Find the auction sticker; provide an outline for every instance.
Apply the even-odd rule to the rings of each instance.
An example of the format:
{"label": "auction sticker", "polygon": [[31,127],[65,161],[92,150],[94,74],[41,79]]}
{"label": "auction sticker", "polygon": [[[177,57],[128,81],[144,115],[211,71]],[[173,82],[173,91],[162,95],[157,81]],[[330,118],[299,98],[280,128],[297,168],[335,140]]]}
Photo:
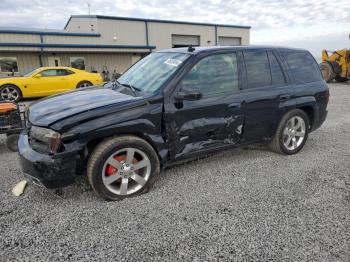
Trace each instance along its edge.
{"label": "auction sticker", "polygon": [[168,59],[167,59],[164,63],[168,65],[176,67],[182,63],[182,61],[176,59],[172,59],[170,58]]}

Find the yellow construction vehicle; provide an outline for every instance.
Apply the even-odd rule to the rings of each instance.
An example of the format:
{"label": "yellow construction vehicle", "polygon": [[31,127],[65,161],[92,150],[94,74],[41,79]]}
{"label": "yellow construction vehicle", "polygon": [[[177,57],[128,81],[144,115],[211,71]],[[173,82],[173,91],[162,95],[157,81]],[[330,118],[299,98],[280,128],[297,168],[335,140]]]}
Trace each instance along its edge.
{"label": "yellow construction vehicle", "polygon": [[350,78],[350,49],[341,49],[343,50],[332,51],[322,50],[322,62],[320,65],[323,77],[326,82],[331,82],[334,78],[338,82],[347,82]]}

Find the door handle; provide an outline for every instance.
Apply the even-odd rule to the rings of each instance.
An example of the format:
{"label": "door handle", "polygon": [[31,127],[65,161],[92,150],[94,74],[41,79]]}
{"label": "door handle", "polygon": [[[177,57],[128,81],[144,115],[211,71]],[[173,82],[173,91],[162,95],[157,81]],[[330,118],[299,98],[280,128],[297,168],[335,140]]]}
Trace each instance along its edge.
{"label": "door handle", "polygon": [[282,101],[286,101],[290,99],[291,97],[291,95],[289,94],[282,94],[284,95],[280,95],[279,100]]}
{"label": "door handle", "polygon": [[240,108],[242,103],[238,102],[235,102],[230,104],[229,103],[228,108],[232,108],[230,109],[235,108]]}

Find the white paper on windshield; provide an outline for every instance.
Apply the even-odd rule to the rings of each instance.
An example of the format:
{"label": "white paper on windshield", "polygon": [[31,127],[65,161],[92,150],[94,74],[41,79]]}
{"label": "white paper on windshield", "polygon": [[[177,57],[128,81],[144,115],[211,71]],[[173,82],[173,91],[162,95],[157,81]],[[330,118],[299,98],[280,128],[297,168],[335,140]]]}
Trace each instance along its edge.
{"label": "white paper on windshield", "polygon": [[164,63],[168,65],[176,67],[182,63],[182,61],[176,59],[172,59],[170,58],[168,59],[167,59]]}

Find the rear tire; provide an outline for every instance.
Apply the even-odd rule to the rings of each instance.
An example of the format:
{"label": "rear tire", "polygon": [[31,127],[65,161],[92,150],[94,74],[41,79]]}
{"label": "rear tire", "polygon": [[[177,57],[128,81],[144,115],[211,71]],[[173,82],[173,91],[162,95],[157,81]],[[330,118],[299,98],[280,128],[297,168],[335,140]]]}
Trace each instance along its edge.
{"label": "rear tire", "polygon": [[18,146],[19,134],[11,134],[7,136],[6,143],[8,149],[13,152],[18,152]]}
{"label": "rear tire", "polygon": [[82,81],[78,83],[76,87],[77,89],[82,88],[88,87],[93,85],[91,82],[87,81]]}
{"label": "rear tire", "polygon": [[347,82],[349,79],[345,77],[342,77],[338,75],[336,75],[335,78],[336,81],[339,82]]}
{"label": "rear tire", "polygon": [[327,83],[331,82],[335,77],[335,74],[332,67],[329,63],[325,62],[322,62],[320,65],[320,70],[321,68],[322,75],[324,79]]}
{"label": "rear tire", "polygon": [[152,146],[142,139],[134,136],[119,136],[110,138],[100,143],[95,149],[88,160],[87,169],[87,174],[90,184],[97,195],[106,200],[113,201],[120,200],[147,192],[152,186],[160,174],[160,165],[158,157]]}
{"label": "rear tire", "polygon": [[277,153],[289,155],[295,154],[301,150],[306,142],[310,128],[310,124],[309,119],[306,113],[299,109],[293,109],[285,114],[282,118],[280,122],[275,135],[269,146],[271,150]]}
{"label": "rear tire", "polygon": [[6,84],[0,87],[0,100],[2,100],[12,102],[19,102],[21,99],[22,101],[22,93],[20,89],[17,86],[9,84]]}

